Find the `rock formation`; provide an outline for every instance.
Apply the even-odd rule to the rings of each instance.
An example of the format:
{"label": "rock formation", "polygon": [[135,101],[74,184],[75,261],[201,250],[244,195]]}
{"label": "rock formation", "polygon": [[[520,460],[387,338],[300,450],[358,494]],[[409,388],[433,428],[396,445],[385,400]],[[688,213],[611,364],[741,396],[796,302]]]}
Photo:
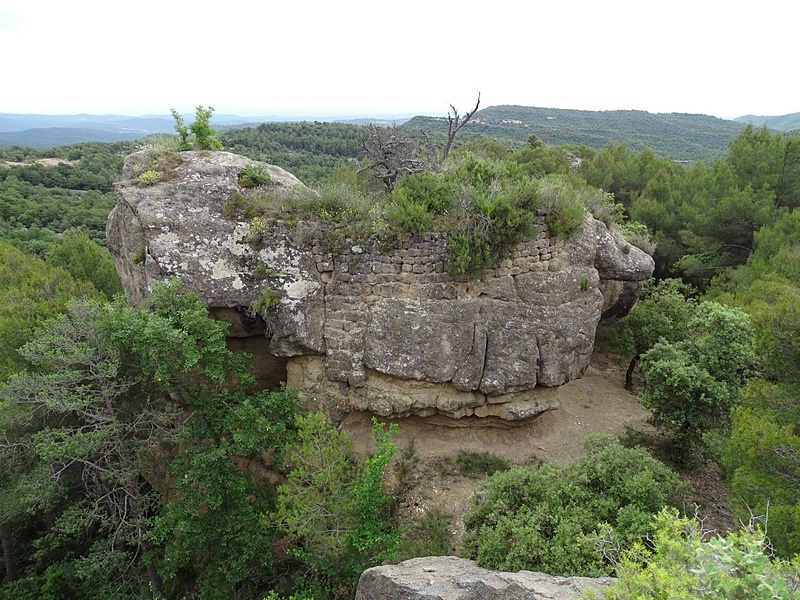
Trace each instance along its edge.
{"label": "rock formation", "polygon": [[614,582],[612,578],[557,577],[530,571],[520,571],[516,573],[492,571],[478,567],[474,561],[453,557],[430,557],[411,559],[395,565],[386,565],[369,569],[362,574],[355,595],[356,600],[558,600],[579,600],[583,591],[593,590],[598,591]]}
{"label": "rock formation", "polygon": [[[305,401],[336,415],[356,408],[383,416],[432,415],[495,417],[522,420],[557,404],[557,386],[582,375],[589,363],[600,315],[625,314],[653,269],[653,259],[598,221],[588,216],[579,232],[566,242],[549,238],[543,214],[537,220],[539,236],[518,245],[510,257],[479,280],[453,279],[447,274],[445,234],[429,233],[395,248],[383,249],[377,240],[349,243],[333,254],[317,244],[296,241],[313,238],[315,224],[302,222],[291,228],[279,221],[253,223],[232,221],[222,215],[234,194],[248,194],[238,185],[238,173],[253,161],[230,153],[184,152],[172,175],[153,185],[143,185],[137,178],[148,158],[142,152],[128,156],[107,231],[108,244],[130,299],[138,304],[155,282],[178,276],[207,302],[215,315],[232,323],[230,336],[242,340],[264,368],[285,374],[289,384],[299,387]],[[303,185],[290,174],[269,164],[269,193],[293,194]],[[265,321],[248,310],[265,292],[280,301]]]}

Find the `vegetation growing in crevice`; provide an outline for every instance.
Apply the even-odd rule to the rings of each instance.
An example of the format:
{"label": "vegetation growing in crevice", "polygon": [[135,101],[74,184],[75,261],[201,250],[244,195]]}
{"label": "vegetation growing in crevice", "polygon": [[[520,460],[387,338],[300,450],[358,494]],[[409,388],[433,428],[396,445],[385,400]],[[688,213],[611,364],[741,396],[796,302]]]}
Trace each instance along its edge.
{"label": "vegetation growing in crevice", "polygon": [[259,297],[251,303],[249,308],[252,314],[260,316],[267,321],[280,303],[281,296],[279,292],[269,287],[265,287]]}

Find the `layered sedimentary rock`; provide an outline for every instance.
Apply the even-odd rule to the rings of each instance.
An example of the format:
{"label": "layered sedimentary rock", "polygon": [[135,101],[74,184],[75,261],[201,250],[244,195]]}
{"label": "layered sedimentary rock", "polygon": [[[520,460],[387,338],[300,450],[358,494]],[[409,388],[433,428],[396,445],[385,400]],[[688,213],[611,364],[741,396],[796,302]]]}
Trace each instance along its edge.
{"label": "layered sedimentary rock", "polygon": [[[215,315],[232,323],[231,336],[264,336],[265,342],[257,360],[285,366],[289,384],[298,386],[307,402],[336,414],[354,409],[369,410],[381,416],[442,413],[454,417],[473,416],[520,420],[557,405],[556,387],[583,374],[591,357],[597,323],[603,314],[620,314],[628,311],[653,268],[653,259],[589,216],[578,233],[566,242],[549,238],[543,214],[537,218],[539,235],[516,246],[511,256],[479,279],[454,279],[447,274],[446,235],[432,232],[393,248],[384,248],[377,238],[346,243],[331,253],[317,243],[313,223],[299,223],[290,228],[279,220],[254,224],[223,217],[233,195],[252,193],[239,188],[238,175],[251,160],[233,154],[186,152],[170,180],[143,186],[136,177],[147,157],[138,153],[127,158],[123,182],[117,186],[118,202],[108,221],[108,242],[129,297],[138,303],[156,281],[178,276],[207,302]],[[292,194],[303,184],[279,167],[267,166],[272,176],[268,192]],[[267,291],[280,301],[264,321],[248,308]]]}

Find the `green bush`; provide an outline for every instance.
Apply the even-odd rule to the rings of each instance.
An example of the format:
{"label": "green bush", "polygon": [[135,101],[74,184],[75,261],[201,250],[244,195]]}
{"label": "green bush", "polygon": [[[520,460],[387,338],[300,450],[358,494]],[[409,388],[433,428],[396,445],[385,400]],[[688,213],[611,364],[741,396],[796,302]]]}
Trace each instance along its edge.
{"label": "green bush", "polygon": [[401,238],[408,234],[412,236],[417,236],[429,230],[432,216],[425,204],[412,198],[404,189],[395,189],[392,195],[392,200],[387,211],[386,220],[391,230],[399,234]]}
{"label": "green bush", "polygon": [[393,196],[400,194],[407,200],[423,206],[431,213],[439,215],[447,213],[451,208],[453,196],[457,188],[457,183],[453,178],[445,177],[433,172],[428,171],[403,177],[394,190]]}
{"label": "green bush", "polygon": [[[757,528],[747,527],[740,531],[730,533],[724,538],[720,536],[707,537],[700,523],[687,518],[680,518],[674,512],[665,509],[655,517],[655,532],[649,544],[638,543],[621,555],[617,570],[617,581],[610,587],[602,591],[600,596],[608,600],[691,600],[698,598],[713,600],[795,600],[800,598],[800,556],[791,563],[772,559],[766,537]],[[598,598],[597,593],[589,592],[583,597]]]}
{"label": "green bush", "polygon": [[195,135],[194,146],[195,150],[222,150],[222,143],[214,137],[217,131],[208,125],[214,109],[213,107],[204,108],[203,106],[197,106],[196,109],[195,121],[189,127],[190,131]]}
{"label": "green bush", "polygon": [[[172,107],[170,111],[175,121],[174,127],[179,137],[178,149],[182,151],[189,150],[222,150],[222,143],[215,136],[217,131],[210,127],[210,119],[214,111],[213,107],[206,108],[202,106],[196,106],[195,120],[190,126],[186,127],[182,116]],[[193,133],[194,138],[190,139]]]}
{"label": "green bush", "polygon": [[546,220],[551,238],[567,239],[577,232],[583,223],[587,212],[585,200],[589,196],[603,192],[587,187],[579,188],[574,185],[566,177],[555,175],[548,175],[540,181],[540,192],[542,208],[546,209]]}
{"label": "green bush", "polygon": [[487,269],[496,265],[498,261],[509,256],[514,246],[533,234],[535,214],[537,203],[537,184],[526,179],[518,182],[510,182],[493,193],[486,193],[477,188],[462,187],[456,199],[450,218],[448,234],[448,271],[451,276],[457,277],[462,275],[479,276]]}
{"label": "green bush", "polygon": [[673,342],[662,339],[641,356],[641,368],[645,383],[640,395],[642,403],[653,411],[652,422],[672,436],[680,460],[688,457],[688,451],[701,445],[703,435],[710,430],[728,431],[731,410],[738,404],[742,386],[751,374],[754,359],[753,336],[748,316],[740,310],[708,301],[698,305],[686,326],[687,335],[685,339]]}
{"label": "green bush", "polygon": [[250,164],[245,167],[239,175],[238,180],[239,185],[244,188],[254,188],[269,184],[271,180],[271,175],[264,165],[258,164]]}
{"label": "green bush", "polygon": [[478,453],[461,450],[456,457],[456,465],[460,474],[467,477],[490,476],[497,472],[508,470],[511,466],[507,460],[501,457],[485,452]]}
{"label": "green bush", "polygon": [[352,457],[350,439],[320,412],[297,416],[298,442],[288,453],[292,469],[285,484],[279,487],[277,505],[273,519],[285,533],[290,555],[297,559],[298,586],[318,598],[343,597],[352,593],[360,575],[366,568],[394,560],[400,539],[398,533],[392,530],[387,516],[392,501],[382,490],[384,469],[396,450],[391,439],[397,428],[395,424],[387,430],[373,418],[373,434],[376,450],[361,464]]}
{"label": "green bush", "polygon": [[519,164],[511,160],[486,160],[470,152],[460,152],[453,162],[452,175],[457,182],[461,185],[476,189],[484,193],[503,187],[510,182],[521,182],[529,179],[528,174]]}
{"label": "green bush", "polygon": [[653,533],[652,518],[664,505],[677,505],[688,488],[675,473],[641,449],[625,449],[612,436],[592,435],[583,440],[588,456],[567,468],[546,464],[533,467],[518,467],[493,475],[475,497],[474,506],[465,517],[464,554],[486,568],[513,571],[524,569],[545,572],[556,575],[607,575],[613,573],[613,565],[604,557],[590,537],[602,523],[609,524],[622,547],[627,547]]}

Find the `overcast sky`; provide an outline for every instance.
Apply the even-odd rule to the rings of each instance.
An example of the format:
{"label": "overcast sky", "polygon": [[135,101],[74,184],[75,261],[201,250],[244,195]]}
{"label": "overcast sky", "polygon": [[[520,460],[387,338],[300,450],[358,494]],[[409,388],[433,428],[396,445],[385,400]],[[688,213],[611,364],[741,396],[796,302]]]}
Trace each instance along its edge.
{"label": "overcast sky", "polygon": [[710,0],[633,1],[611,0],[498,0],[459,3],[451,0],[283,0],[229,0],[214,2],[171,0],[0,0],[0,112],[59,114],[168,114],[170,106],[189,113],[199,104],[214,107],[217,112],[245,115],[446,114],[451,103],[463,112],[472,108],[479,90],[483,107],[504,104],[594,110],[635,109],[653,112],[688,112],[730,118],[747,114],[776,115],[800,112],[799,48],[797,38],[800,4],[792,0],[762,0],[750,3]]}

